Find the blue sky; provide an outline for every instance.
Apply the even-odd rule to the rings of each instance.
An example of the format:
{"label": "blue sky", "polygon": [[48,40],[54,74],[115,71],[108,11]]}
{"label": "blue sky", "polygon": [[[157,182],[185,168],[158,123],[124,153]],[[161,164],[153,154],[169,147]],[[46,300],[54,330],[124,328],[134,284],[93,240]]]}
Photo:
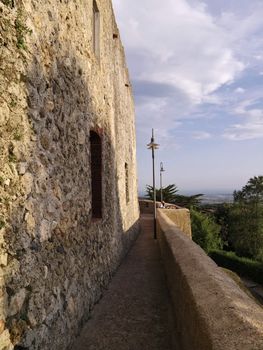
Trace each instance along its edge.
{"label": "blue sky", "polygon": [[155,128],[156,142],[160,144],[160,148],[156,153],[156,168],[162,160],[165,169],[164,178],[164,185],[175,183],[181,192],[209,192],[213,191],[230,192],[243,186],[251,176],[263,174],[263,19],[263,0],[257,0],[166,0],[162,1],[156,0],[112,0],[126,53],[136,105],[137,148],[139,191],[143,191],[145,185],[151,183],[151,155],[145,146],[150,140],[151,128]]}

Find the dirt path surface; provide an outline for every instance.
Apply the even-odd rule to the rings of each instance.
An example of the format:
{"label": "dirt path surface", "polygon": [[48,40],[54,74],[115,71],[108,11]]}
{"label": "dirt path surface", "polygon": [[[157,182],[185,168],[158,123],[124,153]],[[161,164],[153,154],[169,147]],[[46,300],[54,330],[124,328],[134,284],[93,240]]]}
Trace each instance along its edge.
{"label": "dirt path surface", "polygon": [[172,337],[173,324],[172,319],[170,299],[167,290],[163,267],[161,263],[161,259],[158,244],[153,238],[153,234],[152,217],[144,214],[141,218],[142,231],[135,244],[119,268],[110,285],[108,290],[103,297],[100,302],[94,309],[91,319],[84,327],[79,337],[72,348],[72,350],[169,350],[174,349]]}

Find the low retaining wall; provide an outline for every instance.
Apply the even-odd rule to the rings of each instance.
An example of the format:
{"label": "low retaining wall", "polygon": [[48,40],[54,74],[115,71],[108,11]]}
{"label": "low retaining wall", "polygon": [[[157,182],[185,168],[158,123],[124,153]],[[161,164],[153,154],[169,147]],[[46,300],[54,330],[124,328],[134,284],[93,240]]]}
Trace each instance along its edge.
{"label": "low retaining wall", "polygon": [[232,279],[228,276],[205,254],[203,250],[182,233],[177,227],[165,214],[162,210],[158,210],[158,236],[167,276],[168,284],[174,306],[175,322],[175,331],[178,341],[179,350],[263,350],[263,309],[244,293]]}

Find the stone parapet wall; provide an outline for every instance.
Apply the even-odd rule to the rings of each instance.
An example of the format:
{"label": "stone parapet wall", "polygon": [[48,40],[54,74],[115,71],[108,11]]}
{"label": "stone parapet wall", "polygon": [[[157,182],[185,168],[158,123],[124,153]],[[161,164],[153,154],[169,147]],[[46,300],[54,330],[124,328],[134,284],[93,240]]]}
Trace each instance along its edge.
{"label": "stone parapet wall", "polygon": [[176,209],[159,209],[169,218],[170,218],[173,223],[185,234],[190,238],[192,238],[191,223],[190,212],[188,209],[184,208]]}
{"label": "stone parapet wall", "polygon": [[[176,224],[176,225],[179,229],[189,237],[192,238],[190,212],[188,209],[177,206],[173,204],[168,204],[166,205],[170,208],[168,209],[164,208],[159,209],[164,213]],[[141,199],[139,201],[140,211],[141,213],[146,214],[153,214],[154,204],[155,203],[151,200]],[[160,208],[161,204],[162,203],[157,201],[156,204],[156,208]]]}
{"label": "stone parapet wall", "polygon": [[[91,309],[101,296],[115,270],[137,234],[139,213],[137,196],[136,153],[133,97],[124,55],[110,0],[96,0],[100,15],[100,57],[96,57],[93,48],[93,0],[74,1],[40,0],[0,0],[0,269],[0,349],[6,350],[17,349],[65,350],[90,314]],[[102,137],[102,219],[92,220],[91,213],[90,130],[94,130]],[[129,202],[125,195],[125,162],[129,168],[128,188]]]}
{"label": "stone parapet wall", "polygon": [[168,218],[162,210],[158,210],[158,238],[165,267],[168,284],[174,308],[175,322],[175,331],[178,341],[178,349],[185,350],[261,350],[263,345],[263,315],[262,308],[251,298],[205,254],[203,250],[182,233],[174,223]]}
{"label": "stone parapet wall", "polygon": [[[152,200],[143,199],[139,199],[140,212],[146,214],[152,214],[153,212],[154,205]],[[170,209],[184,209],[174,204],[169,203],[165,203],[167,209],[167,207]],[[161,202],[157,201],[156,202],[156,208],[160,208],[161,206]]]}

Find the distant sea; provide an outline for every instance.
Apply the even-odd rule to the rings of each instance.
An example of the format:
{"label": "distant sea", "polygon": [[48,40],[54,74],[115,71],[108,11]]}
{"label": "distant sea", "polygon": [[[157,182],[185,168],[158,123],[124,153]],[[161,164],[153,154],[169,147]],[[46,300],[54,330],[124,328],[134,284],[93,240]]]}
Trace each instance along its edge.
{"label": "distant sea", "polygon": [[232,203],[233,201],[233,194],[231,193],[224,193],[226,194],[219,193],[221,194],[216,193],[214,194],[210,193],[208,194],[204,194],[203,198],[202,196],[201,202],[204,204],[213,204],[228,203]]}
{"label": "distant sea", "polygon": [[[177,194],[192,195],[198,193],[204,193],[203,197],[201,197],[201,202],[204,204],[213,204],[228,203],[232,203],[233,201],[233,194],[231,193],[225,193],[219,192],[221,193],[215,192],[208,192],[210,193],[200,192],[192,191],[190,192],[180,192]],[[143,198],[145,195],[146,194],[141,191],[139,192],[139,196]]]}

